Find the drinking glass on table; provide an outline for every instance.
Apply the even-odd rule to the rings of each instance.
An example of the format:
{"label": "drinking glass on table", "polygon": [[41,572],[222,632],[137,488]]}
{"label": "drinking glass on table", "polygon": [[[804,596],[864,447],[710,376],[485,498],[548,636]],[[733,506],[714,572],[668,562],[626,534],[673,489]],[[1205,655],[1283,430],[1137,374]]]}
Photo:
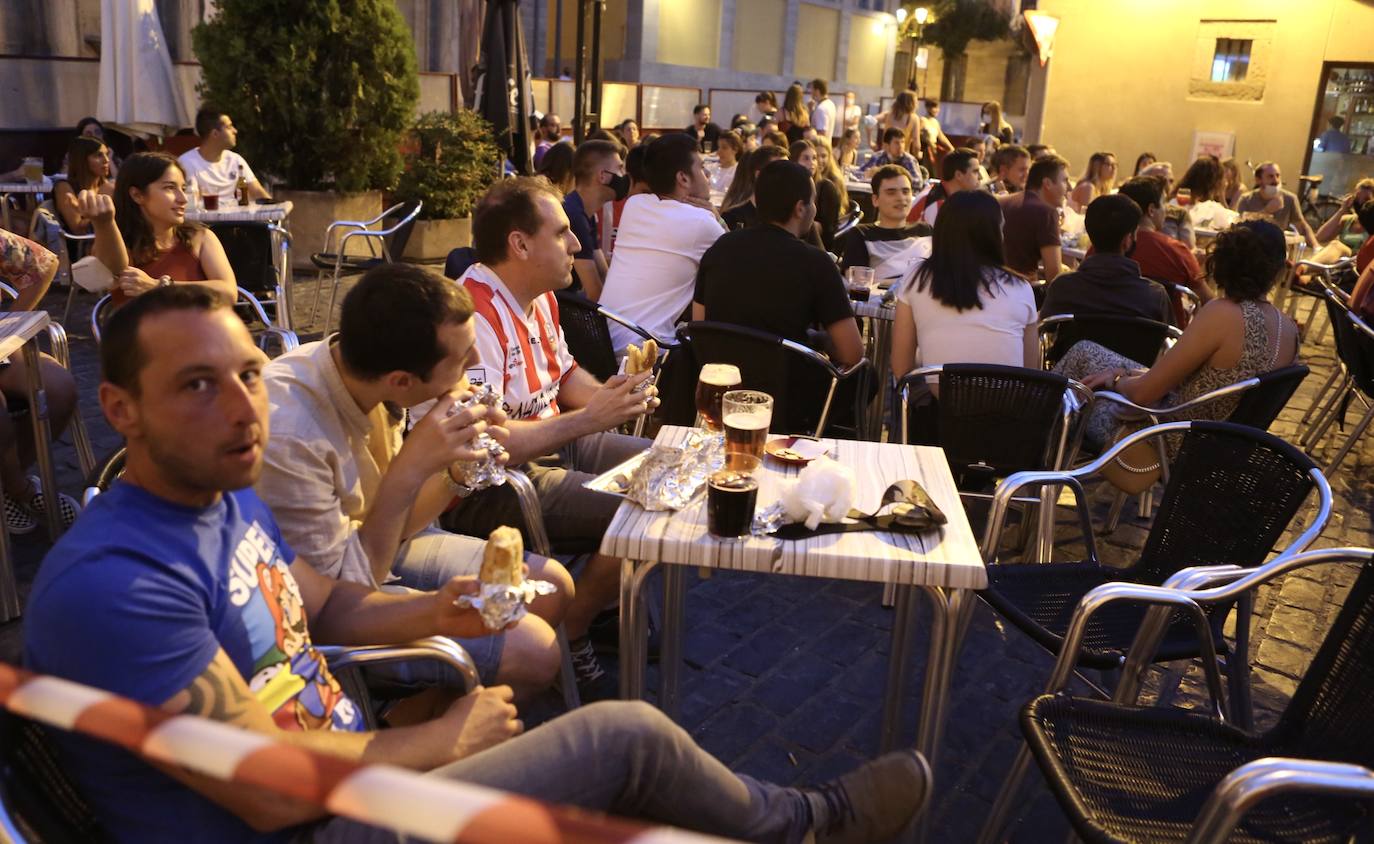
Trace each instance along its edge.
{"label": "drinking glass on table", "polygon": [[43,159],[38,157],[27,157],[23,159],[21,166],[21,172],[25,181],[31,184],[37,184],[41,182],[43,178]]}
{"label": "drinking glass on table", "polygon": [[712,474],[708,480],[707,506],[708,532],[715,538],[730,539],[747,536],[750,532],[757,503],[758,482],[748,474],[728,469],[721,469]]}
{"label": "drinking glass on table", "polygon": [[741,377],[738,367],[729,364],[709,363],[703,366],[700,373],[695,398],[696,409],[698,414],[698,426],[706,430],[718,432],[723,430],[722,400],[725,394],[741,384]]}
{"label": "drinking glass on table", "polygon": [[762,460],[773,408],[773,398],[766,393],[749,390],[733,390],[724,394],[722,408],[725,433],[726,468],[751,475],[758,467]]}
{"label": "drinking glass on table", "polygon": [[874,268],[862,266],[851,266],[846,273],[846,279],[849,295],[859,301],[866,301],[870,298],[871,290],[874,281],[875,273]]}

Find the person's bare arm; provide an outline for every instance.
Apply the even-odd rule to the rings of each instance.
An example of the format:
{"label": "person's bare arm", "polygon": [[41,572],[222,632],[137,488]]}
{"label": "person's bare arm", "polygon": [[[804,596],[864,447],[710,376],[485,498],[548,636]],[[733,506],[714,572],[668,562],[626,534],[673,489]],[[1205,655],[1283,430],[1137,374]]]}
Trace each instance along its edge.
{"label": "person's bare arm", "polygon": [[1310,248],[1315,250],[1320,248],[1320,244],[1310,225],[1304,216],[1300,214],[1296,216],[1296,222],[1299,232],[1305,240]]}
{"label": "person's bare arm", "polygon": [[[1225,312],[1220,304],[1211,304],[1200,309],[1176,344],[1165,353],[1154,365],[1141,374],[1123,376],[1114,390],[1137,404],[1152,408],[1189,376],[1208,362],[1220,347],[1226,332],[1226,323],[1237,316]],[[1107,388],[1112,388],[1108,379]],[[1086,381],[1091,386],[1099,386]]]}
{"label": "person's bare arm", "polygon": [[834,350],[837,361],[844,366],[851,366],[864,357],[864,346],[856,320],[852,317],[846,317],[826,326],[826,330]]}
{"label": "person's bare arm", "polygon": [[1023,366],[1028,369],[1040,369],[1042,365],[1039,337],[1038,322],[1033,321],[1024,328],[1023,337]]}
{"label": "person's bare arm", "polygon": [[196,282],[186,282],[200,284],[213,290],[222,298],[227,296],[227,301],[232,302],[237,299],[237,282],[235,274],[221,243],[213,231],[207,228],[201,232],[199,240],[199,258],[203,272],[208,280]]}
{"label": "person's bare arm", "polygon": [[898,381],[915,367],[917,340],[913,314],[909,305],[899,299],[896,305],[892,329],[889,365],[894,376]]}
{"label": "person's bare arm", "polygon": [[704,304],[694,301],[692,304],[692,321],[704,321],[706,318]]}
{"label": "person's bare arm", "polygon": [[574,270],[582,286],[584,295],[593,301],[599,301],[604,281],[604,275],[598,265],[597,261],[589,259],[574,259]]}
{"label": "person's bare arm", "polygon": [[1063,271],[1062,250],[1059,244],[1041,246],[1041,252],[1045,278],[1047,282],[1051,281]]}
{"label": "person's bare arm", "polygon": [[116,225],[113,197],[98,191],[83,190],[77,197],[81,215],[91,221],[95,237],[90,253],[101,261],[116,278],[129,266],[128,253],[122,237]]}
{"label": "person's bare arm", "polygon": [[261,199],[271,199],[270,194],[259,180],[256,180],[246,183],[250,201]]}
{"label": "person's bare arm", "polygon": [[60,183],[55,189],[53,200],[54,205],[60,217],[64,228],[69,232],[75,234],[81,234],[88,233],[91,227],[91,221],[82,215],[76,193],[68,183]]}
{"label": "person's bare arm", "polygon": [[[365,763],[384,763],[426,771],[494,745],[522,731],[508,686],[482,689],[455,702],[442,717],[421,725],[395,728],[381,732],[353,732],[322,730],[291,731],[279,729],[266,707],[256,699],[228,655],[221,649],[201,674],[190,685],[167,700],[161,708],[172,713],[203,717],[268,736],[272,740]],[[156,767],[237,816],[258,832],[281,830],[325,816],[321,808],[260,788],[239,783],[229,783],[164,763]]]}
{"label": "person's bare arm", "polygon": [[1335,213],[1328,218],[1316,232],[1316,238],[1320,243],[1325,244],[1336,237],[1342,225],[1345,216],[1350,213],[1353,205],[1354,195],[1350,194],[1343,198],[1340,206]]}

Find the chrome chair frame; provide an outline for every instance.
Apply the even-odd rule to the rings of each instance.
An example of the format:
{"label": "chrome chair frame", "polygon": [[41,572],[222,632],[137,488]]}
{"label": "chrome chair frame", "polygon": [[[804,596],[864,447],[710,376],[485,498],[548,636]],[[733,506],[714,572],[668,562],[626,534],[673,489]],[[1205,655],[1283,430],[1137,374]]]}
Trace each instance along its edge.
{"label": "chrome chair frame", "polygon": [[[1057,326],[1073,322],[1080,318],[1089,319],[1096,317],[1114,318],[1119,317],[1130,320],[1139,320],[1156,324],[1164,329],[1165,339],[1155,358],[1179,339],[1182,335],[1182,330],[1173,325],[1144,317],[1134,317],[1128,315],[1098,314],[1085,313],[1081,314],[1056,314],[1039,319],[1037,326],[1041,352],[1041,366],[1044,368],[1055,341],[1054,330]],[[1153,364],[1155,360],[1139,362],[1147,366]],[[1196,296],[1190,289],[1189,294]]]}
{"label": "chrome chair frame", "polygon": [[[401,210],[406,203],[397,203],[369,221],[335,221],[326,228],[323,254],[329,254],[329,247],[336,229],[350,229],[341,235],[334,257],[331,295],[323,334],[328,335],[335,305],[348,241],[355,236],[365,239],[374,238],[380,241],[381,256],[376,255],[377,245],[367,242],[373,257],[380,257],[389,262],[400,256],[391,256],[386,239],[415,220],[424,205],[418,201],[413,209],[389,228],[373,230],[369,226],[379,223],[389,215]],[[312,303],[311,320],[312,326],[316,320],[322,284],[317,284],[314,302]],[[317,282],[323,282],[323,270],[317,273]]]}
{"label": "chrome chair frame", "polygon": [[[1116,582],[1097,587],[1082,598],[1070,622],[1061,651],[1046,687],[1046,694],[1063,694],[1074,671],[1073,655],[1081,645],[1092,615],[1112,603],[1131,602],[1150,605],[1124,662],[1121,680],[1111,699],[1117,703],[1134,705],[1173,611],[1183,610],[1198,624],[1198,628],[1213,717],[1249,730],[1249,713],[1236,713],[1236,687],[1232,684],[1232,710],[1229,718],[1212,639],[1202,608],[1209,605],[1236,603],[1238,632],[1242,614],[1252,612],[1254,589],[1274,578],[1303,567],[1323,563],[1374,560],[1374,549],[1352,547],[1304,550],[1320,531],[1310,528],[1280,555],[1260,566],[1248,569],[1235,566],[1201,566],[1180,570],[1161,587]],[[1270,758],[1240,765],[1218,785],[1196,821],[1188,840],[1194,844],[1222,844],[1246,812],[1266,798],[1294,791],[1366,798],[1374,796],[1374,772],[1351,764]],[[999,841],[1032,758],[1024,740],[1010,769],[978,840],[984,844]]]}
{"label": "chrome chair frame", "polygon": [[[280,353],[290,352],[300,346],[299,338],[293,330],[276,325],[268,316],[263,306],[251,292],[239,287],[236,303],[244,303],[252,310],[255,317],[265,326],[255,337],[256,344],[266,353],[268,349],[267,342],[269,338],[275,337],[281,345]],[[92,308],[90,316],[90,329],[96,344],[100,343],[105,310],[111,306],[112,298],[109,293],[99,299]],[[278,309],[280,314],[281,305],[279,300]]]}
{"label": "chrome chair frame", "polygon": [[[1303,441],[1310,450],[1315,450],[1329,428],[1341,416],[1346,396],[1350,396],[1358,400],[1366,407],[1366,411],[1336,451],[1324,469],[1329,474],[1334,474],[1374,420],[1374,404],[1354,382],[1354,378],[1347,373],[1342,388],[1332,395],[1309,434]],[[1374,329],[1354,312],[1346,310],[1344,315],[1350,322],[1356,332],[1364,336],[1366,342],[1374,344]],[[1369,364],[1374,367],[1374,360]]]}

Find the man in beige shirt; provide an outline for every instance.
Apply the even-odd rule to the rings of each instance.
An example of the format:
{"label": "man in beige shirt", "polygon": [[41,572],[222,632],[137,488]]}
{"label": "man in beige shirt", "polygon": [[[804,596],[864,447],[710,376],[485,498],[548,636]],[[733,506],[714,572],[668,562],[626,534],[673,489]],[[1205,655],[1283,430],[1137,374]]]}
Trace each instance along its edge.
{"label": "man in beige shirt", "polygon": [[[262,373],[270,397],[272,432],[257,490],[275,514],[285,538],[301,558],[326,575],[378,587],[393,581],[407,587],[431,591],[457,575],[477,574],[485,542],[435,529],[432,522],[464,492],[459,464],[477,458],[469,442],[484,430],[503,441],[507,436],[504,413],[479,406],[449,416],[455,394],[466,387],[464,371],[476,361],[472,300],[464,290],[418,267],[397,264],[380,267],[366,274],[344,299],[338,335],[306,345],[271,362]],[[484,682],[509,684],[525,694],[547,687],[562,663],[554,631],[574,593],[571,577],[558,562],[530,556],[531,576],[555,582],[560,592],[535,601],[530,614],[508,633],[462,642],[476,662]],[[435,400],[432,408],[404,437],[405,409]]]}

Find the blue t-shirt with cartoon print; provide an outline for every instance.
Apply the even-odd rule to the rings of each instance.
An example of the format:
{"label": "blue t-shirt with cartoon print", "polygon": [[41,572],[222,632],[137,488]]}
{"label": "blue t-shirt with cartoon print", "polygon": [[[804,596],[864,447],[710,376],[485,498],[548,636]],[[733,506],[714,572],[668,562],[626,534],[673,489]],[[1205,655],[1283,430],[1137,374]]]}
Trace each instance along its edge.
{"label": "blue t-shirt with cartoon print", "polygon": [[[25,613],[25,664],[32,669],[158,706],[192,683],[222,648],[281,729],[362,730],[361,711],[343,692],[310,642],[302,598],[288,567],[294,555],[282,539],[270,511],[250,488],[229,493],[207,508],[181,507],[122,480],[98,497],[46,556],[34,584]],[[122,841],[259,841],[265,838],[227,811],[121,749],[54,730],[64,765],[109,832]]]}

